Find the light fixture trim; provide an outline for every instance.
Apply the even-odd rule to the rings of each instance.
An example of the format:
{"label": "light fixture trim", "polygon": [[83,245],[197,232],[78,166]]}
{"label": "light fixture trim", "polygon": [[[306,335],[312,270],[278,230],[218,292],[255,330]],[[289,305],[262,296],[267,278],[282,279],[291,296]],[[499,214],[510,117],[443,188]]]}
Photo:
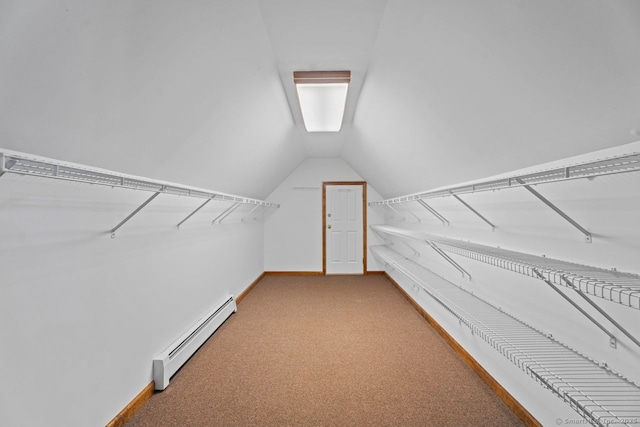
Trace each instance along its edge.
{"label": "light fixture trim", "polygon": [[307,132],[338,132],[341,128],[345,110],[347,93],[351,75],[351,71],[295,71],[294,78],[304,124]]}
{"label": "light fixture trim", "polygon": [[351,75],[351,71],[294,71],[294,84],[316,83],[318,84],[327,83],[350,83]]}

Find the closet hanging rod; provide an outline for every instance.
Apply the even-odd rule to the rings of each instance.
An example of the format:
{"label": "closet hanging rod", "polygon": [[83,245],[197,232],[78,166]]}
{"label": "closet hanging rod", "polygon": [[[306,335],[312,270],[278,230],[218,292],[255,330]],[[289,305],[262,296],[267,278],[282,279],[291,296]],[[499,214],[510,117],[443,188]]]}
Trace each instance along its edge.
{"label": "closet hanging rod", "polygon": [[588,161],[534,172],[513,175],[500,178],[492,178],[440,188],[376,202],[370,202],[369,206],[396,204],[416,200],[450,196],[454,195],[478,192],[498,190],[508,188],[526,186],[584,178],[591,178],[599,176],[640,171],[640,151],[592,161]]}
{"label": "closet hanging rod", "polygon": [[132,175],[124,174],[118,172],[81,165],[8,150],[0,149],[0,177],[6,173],[57,179],[91,184],[170,194],[188,197],[231,201],[246,204],[252,204],[278,208],[279,205],[259,200],[185,185]]}

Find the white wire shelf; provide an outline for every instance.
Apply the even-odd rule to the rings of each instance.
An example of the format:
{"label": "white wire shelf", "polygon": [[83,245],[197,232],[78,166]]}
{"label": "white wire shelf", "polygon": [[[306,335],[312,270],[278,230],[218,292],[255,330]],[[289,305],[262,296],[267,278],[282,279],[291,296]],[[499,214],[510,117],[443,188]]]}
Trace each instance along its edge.
{"label": "white wire shelf", "polygon": [[113,187],[152,192],[152,195],[115,227],[110,230],[111,238],[115,237],[118,230],[160,194],[168,194],[186,197],[205,199],[206,200],[177,225],[177,229],[212,200],[231,202],[231,205],[213,220],[211,224],[220,224],[232,216],[239,216],[244,223],[249,219],[265,218],[268,211],[280,205],[260,200],[194,187],[137,176],[60,161],[7,150],[0,149],[0,177],[6,174],[13,174],[46,178]]}
{"label": "white wire shelf", "polygon": [[196,198],[211,199],[258,205],[269,207],[279,207],[279,205],[255,199],[199,188],[137,176],[124,174],[77,164],[73,164],[51,159],[0,149],[0,176],[5,173],[34,176],[100,185],[163,193]]}
{"label": "white wire shelf", "polygon": [[600,298],[625,306],[640,310],[640,276],[634,274],[621,272],[594,267],[498,248],[487,246],[466,241],[452,239],[404,229],[392,226],[372,225],[371,228],[375,231],[408,239],[432,243],[444,251],[535,278],[541,278],[536,272],[541,273],[545,279],[556,285],[567,287],[574,287],[586,294]]}
{"label": "white wire shelf", "polygon": [[530,173],[516,174],[496,179],[489,179],[445,187],[376,202],[370,202],[369,206],[382,205],[389,205],[411,201],[470,193],[499,190],[508,188],[529,186],[539,184],[622,173],[640,171],[640,151],[627,154],[609,157],[603,159],[548,169]]}
{"label": "white wire shelf", "polygon": [[593,426],[640,426],[640,386],[608,368],[606,364],[595,361],[542,332],[439,276],[422,266],[385,246],[371,246],[372,253],[385,264],[403,275],[425,292],[472,331],[520,369],[564,401]]}

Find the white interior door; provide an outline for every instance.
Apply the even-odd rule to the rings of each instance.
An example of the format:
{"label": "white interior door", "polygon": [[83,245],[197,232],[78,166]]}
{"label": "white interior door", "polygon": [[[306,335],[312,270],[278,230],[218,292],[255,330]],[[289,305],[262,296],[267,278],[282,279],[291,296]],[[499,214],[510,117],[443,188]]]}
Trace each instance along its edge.
{"label": "white interior door", "polygon": [[326,262],[326,274],[364,274],[363,241],[363,185],[326,185],[326,203],[325,234],[326,252],[325,256]]}

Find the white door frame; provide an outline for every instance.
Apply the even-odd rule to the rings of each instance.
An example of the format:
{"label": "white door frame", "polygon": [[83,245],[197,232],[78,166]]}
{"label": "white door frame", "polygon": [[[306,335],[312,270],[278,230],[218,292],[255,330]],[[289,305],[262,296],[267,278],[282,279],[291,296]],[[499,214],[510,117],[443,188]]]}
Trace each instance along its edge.
{"label": "white door frame", "polygon": [[323,182],[322,201],[322,261],[323,275],[327,275],[326,245],[327,241],[326,234],[327,227],[326,218],[327,214],[326,209],[326,198],[327,186],[352,185],[361,185],[363,199],[362,208],[363,228],[362,232],[363,248],[363,275],[367,275],[367,197],[366,193],[367,183],[364,181],[339,181],[335,182]]}

